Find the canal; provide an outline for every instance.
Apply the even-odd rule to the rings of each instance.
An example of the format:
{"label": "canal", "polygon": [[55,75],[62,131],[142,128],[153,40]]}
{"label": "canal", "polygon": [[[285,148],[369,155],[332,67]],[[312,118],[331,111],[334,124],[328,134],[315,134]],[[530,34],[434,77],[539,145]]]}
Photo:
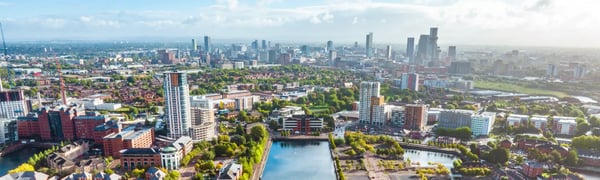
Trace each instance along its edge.
{"label": "canal", "polygon": [[31,148],[27,147],[23,149],[12,153],[0,158],[0,176],[4,175],[10,170],[15,168],[21,164],[25,162],[32,156],[37,153],[41,152],[41,149],[35,148]]}
{"label": "canal", "polygon": [[269,154],[266,166],[262,176],[262,180],[304,180],[308,179],[331,180],[335,180],[336,178],[333,161],[330,155],[329,145],[327,141],[275,141],[272,145]]}

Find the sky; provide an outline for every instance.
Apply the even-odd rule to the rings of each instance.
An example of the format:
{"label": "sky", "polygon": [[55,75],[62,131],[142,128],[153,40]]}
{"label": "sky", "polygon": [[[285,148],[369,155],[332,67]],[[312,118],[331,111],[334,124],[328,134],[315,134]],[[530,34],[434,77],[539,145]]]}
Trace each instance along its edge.
{"label": "sky", "polygon": [[253,1],[241,0],[180,0],[160,1],[138,0],[51,0],[0,0],[0,21],[3,25],[7,42],[16,41],[73,40],[146,40],[162,39],[187,40],[208,35],[217,43],[220,39],[265,39],[273,41],[321,42],[329,40],[341,43],[351,43],[357,41],[363,45],[367,33],[374,32],[374,44],[398,43],[405,44],[407,37],[417,37],[421,34],[427,34],[430,27],[439,27],[439,45],[497,45],[520,46],[585,47],[600,48],[600,10],[600,1],[596,0],[379,0],[257,0]]}

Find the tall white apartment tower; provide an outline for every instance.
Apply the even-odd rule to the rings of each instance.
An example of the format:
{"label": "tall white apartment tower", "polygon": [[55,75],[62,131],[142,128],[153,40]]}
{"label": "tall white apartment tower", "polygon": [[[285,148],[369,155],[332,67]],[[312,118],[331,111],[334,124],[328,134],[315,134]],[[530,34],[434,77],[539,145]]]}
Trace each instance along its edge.
{"label": "tall white apartment tower", "polygon": [[360,123],[371,124],[373,117],[372,113],[373,105],[372,98],[375,97],[380,97],[380,83],[378,82],[361,82],[360,87],[359,109],[359,121]]}
{"label": "tall white apartment tower", "polygon": [[168,136],[174,139],[176,139],[182,136],[189,136],[189,130],[191,127],[190,100],[189,95],[189,87],[187,81],[186,72],[164,72],[164,80],[163,84],[164,88],[165,110],[165,122],[167,123],[169,131]]}

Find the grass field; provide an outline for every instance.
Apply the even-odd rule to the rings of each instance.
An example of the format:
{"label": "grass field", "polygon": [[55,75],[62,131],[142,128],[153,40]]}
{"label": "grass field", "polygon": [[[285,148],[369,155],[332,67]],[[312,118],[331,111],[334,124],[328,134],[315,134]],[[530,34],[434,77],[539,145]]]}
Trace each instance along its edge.
{"label": "grass field", "polygon": [[309,110],[313,112],[320,112],[324,111],[329,110],[329,106],[325,105],[311,105],[313,106],[309,106]]}
{"label": "grass field", "polygon": [[475,80],[475,88],[494,90],[522,93],[526,94],[535,95],[544,95],[555,96],[560,98],[564,97],[568,97],[569,95],[563,92],[543,89],[529,88],[514,84],[500,83],[496,82],[486,81],[477,80],[476,82]]}

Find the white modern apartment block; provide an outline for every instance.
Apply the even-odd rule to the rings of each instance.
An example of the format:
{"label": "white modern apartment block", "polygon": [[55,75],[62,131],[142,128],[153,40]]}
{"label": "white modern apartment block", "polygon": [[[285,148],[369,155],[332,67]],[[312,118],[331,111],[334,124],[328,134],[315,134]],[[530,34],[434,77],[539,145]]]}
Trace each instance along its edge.
{"label": "white modern apartment block", "polygon": [[547,128],[548,121],[548,117],[546,116],[537,115],[533,115],[530,119],[530,120],[535,128],[540,129],[540,130],[545,131]]}
{"label": "white modern apartment block", "polygon": [[360,86],[359,107],[359,122],[365,124],[379,125],[383,125],[385,121],[385,108],[383,102],[383,96],[380,96],[380,86],[379,82],[361,82]]}
{"label": "white modern apartment block", "polygon": [[20,116],[24,116],[28,114],[29,110],[27,107],[26,101],[24,95],[23,90],[2,90],[2,87],[0,87],[0,118],[6,118],[11,119],[16,118]]}
{"label": "white modern apartment block", "polygon": [[556,124],[554,131],[555,134],[566,135],[574,135],[577,124],[576,122],[576,118],[574,117],[554,116],[553,119]]}
{"label": "white modern apartment block", "polygon": [[165,72],[164,75],[163,88],[164,86],[165,114],[165,122],[169,128],[169,132],[168,136],[171,138],[176,139],[182,136],[188,136],[191,125],[190,105],[189,90],[186,73],[184,72]]}
{"label": "white modern apartment block", "polygon": [[482,114],[478,115],[473,115],[471,119],[471,127],[470,127],[474,136],[490,135],[489,134],[493,127],[493,125],[495,121],[496,113],[494,112],[483,112]]}
{"label": "white modern apartment block", "polygon": [[193,107],[209,109],[210,108],[214,108],[213,100],[204,96],[191,96],[190,99],[190,106]]}
{"label": "white modern apartment block", "polygon": [[510,114],[507,118],[507,122],[509,126],[516,127],[514,126],[519,126],[523,125],[527,123],[529,119],[529,116],[527,115],[514,114]]}

